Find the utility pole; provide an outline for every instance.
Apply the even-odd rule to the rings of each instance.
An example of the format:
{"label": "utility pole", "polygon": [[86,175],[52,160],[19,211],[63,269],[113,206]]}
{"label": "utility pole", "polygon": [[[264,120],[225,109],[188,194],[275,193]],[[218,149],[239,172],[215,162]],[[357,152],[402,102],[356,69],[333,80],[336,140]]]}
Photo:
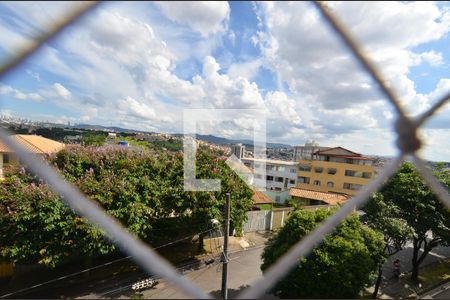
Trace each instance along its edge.
{"label": "utility pole", "polygon": [[223,262],[222,283],[222,298],[227,300],[228,296],[227,290],[228,268],[228,252],[227,254],[228,248],[229,227],[230,217],[230,208],[231,204],[230,193],[226,193],[227,198],[226,199],[225,213],[224,224],[224,241],[222,257]]}

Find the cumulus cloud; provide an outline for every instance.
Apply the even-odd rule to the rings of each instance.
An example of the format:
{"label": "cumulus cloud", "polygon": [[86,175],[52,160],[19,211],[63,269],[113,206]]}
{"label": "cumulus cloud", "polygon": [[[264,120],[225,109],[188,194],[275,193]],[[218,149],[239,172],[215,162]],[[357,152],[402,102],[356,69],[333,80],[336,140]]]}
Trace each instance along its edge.
{"label": "cumulus cloud", "polygon": [[242,77],[246,78],[250,80],[258,73],[259,69],[262,65],[262,63],[261,59],[257,59],[253,60],[241,63],[232,63],[228,69],[228,75],[232,78]]}
{"label": "cumulus cloud", "polygon": [[168,2],[162,1],[164,2],[156,2],[167,17],[173,21],[189,26],[191,29],[200,33],[205,37],[211,34],[224,31],[229,18],[230,8],[228,2],[224,1],[198,1],[194,2],[172,1]]}
{"label": "cumulus cloud", "polygon": [[58,96],[66,100],[70,99],[71,95],[71,92],[65,88],[62,84],[58,83],[54,83],[53,86],[54,89],[57,95]]}
{"label": "cumulus cloud", "polygon": [[[310,3],[302,2],[279,3],[275,2],[262,2],[254,9],[266,27],[252,38],[262,51],[267,66],[277,73],[279,81],[286,84],[296,100],[296,111],[301,107],[307,107],[314,112],[315,118],[310,118],[317,127],[311,134],[320,134],[322,138],[335,134],[355,134],[359,129],[376,128],[389,129],[391,124],[385,118],[393,118],[390,107],[371,80],[361,69],[351,54],[321,19],[318,13]],[[368,3],[360,2],[330,2],[330,8],[350,30],[370,58],[380,69],[389,86],[391,86],[411,115],[417,115],[430,107],[430,95],[417,92],[415,82],[409,77],[411,68],[425,62],[434,67],[443,65],[443,54],[434,50],[418,53],[414,52],[414,47],[442,38],[450,31],[450,10],[440,9],[436,3],[414,2]]]}

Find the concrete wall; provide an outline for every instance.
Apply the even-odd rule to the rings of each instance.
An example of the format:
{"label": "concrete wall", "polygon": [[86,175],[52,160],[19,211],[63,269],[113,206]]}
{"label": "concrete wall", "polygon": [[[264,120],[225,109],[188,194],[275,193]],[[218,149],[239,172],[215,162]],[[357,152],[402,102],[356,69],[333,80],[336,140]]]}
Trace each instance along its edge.
{"label": "concrete wall", "polygon": [[248,212],[247,213],[248,219],[243,228],[244,232],[261,231],[270,230],[271,220],[271,211],[250,211]]}
{"label": "concrete wall", "polygon": [[286,204],[284,203],[292,197],[290,196],[289,195],[289,190],[284,190],[286,191],[264,191],[263,193],[270,197],[275,203],[282,204]]}

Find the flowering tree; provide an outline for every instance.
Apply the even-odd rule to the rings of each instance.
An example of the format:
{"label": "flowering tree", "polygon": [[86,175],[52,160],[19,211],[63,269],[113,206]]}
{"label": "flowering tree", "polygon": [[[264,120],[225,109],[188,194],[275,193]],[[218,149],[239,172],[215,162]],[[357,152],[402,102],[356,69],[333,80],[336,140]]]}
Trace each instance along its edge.
{"label": "flowering tree", "polygon": [[[239,177],[230,170],[218,153],[207,149],[199,149],[197,157],[197,176],[203,178],[216,178],[221,180],[223,190],[216,192],[185,192],[183,186],[183,157],[181,153],[170,153],[152,149],[144,149],[140,150],[114,147],[89,147],[73,146],[61,151],[49,160],[66,179],[78,186],[89,198],[99,203],[107,213],[115,217],[133,233],[154,246],[179,236],[201,232],[211,228],[211,218],[222,220],[222,215],[226,192],[232,192],[233,204],[231,217],[236,229],[241,229],[246,217],[245,212],[252,207],[252,192]],[[9,177],[0,186],[0,216],[1,256],[16,261],[38,262],[52,267],[72,255],[94,256],[112,252],[115,247],[103,238],[101,230],[90,224],[84,218],[76,216],[71,210],[64,206],[56,194],[51,191],[47,185],[35,181],[31,176],[24,174],[7,175]]]}

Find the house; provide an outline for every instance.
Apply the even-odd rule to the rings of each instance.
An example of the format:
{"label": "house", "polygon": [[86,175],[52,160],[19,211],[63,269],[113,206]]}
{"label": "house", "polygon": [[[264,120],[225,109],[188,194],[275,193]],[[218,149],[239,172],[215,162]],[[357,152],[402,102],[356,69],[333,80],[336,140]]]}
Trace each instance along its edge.
{"label": "house", "polygon": [[334,147],[320,150],[313,152],[310,158],[304,158],[299,161],[297,183],[297,188],[321,192],[341,193],[351,195],[355,195],[360,188],[368,184],[375,174],[375,169],[373,165],[373,159],[341,147]]}
{"label": "house", "polygon": [[254,193],[252,197],[253,203],[253,207],[259,210],[271,210],[273,205],[273,203],[272,199],[262,192],[260,191],[254,191]]}
{"label": "house", "polygon": [[[23,135],[19,134],[17,135],[11,135],[12,139],[21,146],[28,151],[32,153],[41,155],[54,153],[62,150],[65,146],[65,144],[48,139],[40,136],[34,135]],[[14,151],[2,141],[0,139],[0,178],[3,178],[3,168],[10,165],[19,164],[19,159],[14,155]]]}
{"label": "house", "polygon": [[297,201],[298,204],[302,206],[319,205],[330,205],[334,206],[335,205],[342,204],[347,201],[350,197],[347,195],[334,193],[324,192],[315,191],[297,188],[291,188],[289,192],[291,199]]}

